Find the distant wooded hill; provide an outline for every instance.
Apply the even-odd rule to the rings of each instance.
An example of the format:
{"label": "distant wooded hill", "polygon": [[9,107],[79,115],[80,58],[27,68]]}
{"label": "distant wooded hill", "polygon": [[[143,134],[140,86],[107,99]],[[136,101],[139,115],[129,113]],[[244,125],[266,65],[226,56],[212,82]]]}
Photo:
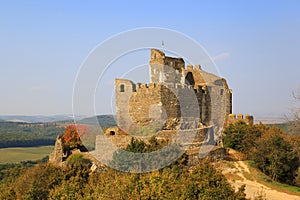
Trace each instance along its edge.
{"label": "distant wooded hill", "polygon": [[115,116],[113,115],[98,115],[100,116],[96,116],[85,118],[75,123],[80,124],[84,124],[95,125],[99,125],[102,127],[100,128],[105,128],[113,126],[116,126]]}
{"label": "distant wooded hill", "polygon": [[[37,123],[15,122],[6,121],[0,120],[0,148],[15,147],[29,147],[50,145],[54,145],[56,137],[64,132],[66,126],[73,124],[72,120],[61,121],[57,122]],[[104,128],[116,125],[113,115],[101,115],[101,116],[85,118],[76,122],[78,124],[84,124],[95,125],[100,124],[101,127]]]}
{"label": "distant wooded hill", "polygon": [[[74,118],[72,117],[74,116],[65,114],[66,115],[54,115],[48,116],[40,115],[34,116],[16,115],[10,115],[0,116],[0,120],[6,121],[19,122],[36,123],[44,123],[51,122],[66,121],[70,121]],[[81,116],[77,117],[80,118],[84,118]]]}
{"label": "distant wooded hill", "polygon": [[16,122],[12,122],[0,121],[0,148],[13,147],[31,147],[36,146],[53,145],[55,141],[56,136],[60,134],[64,131],[64,126],[59,126],[55,123],[40,123],[36,124],[32,123]]}

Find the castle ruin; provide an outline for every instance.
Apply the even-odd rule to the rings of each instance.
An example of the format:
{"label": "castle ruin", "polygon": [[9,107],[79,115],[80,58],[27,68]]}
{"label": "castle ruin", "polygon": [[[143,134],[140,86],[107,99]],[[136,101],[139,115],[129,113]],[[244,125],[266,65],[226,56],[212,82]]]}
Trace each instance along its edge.
{"label": "castle ruin", "polygon": [[[116,89],[116,95],[117,121],[118,127],[128,133],[131,127],[136,125],[145,126],[158,121],[162,121],[162,129],[166,130],[177,129],[180,123],[178,119],[183,117],[182,109],[187,113],[193,113],[194,110],[199,110],[198,116],[199,120],[195,125],[198,127],[216,124],[216,121],[224,120],[227,115],[232,113],[232,93],[227,84],[226,80],[215,75],[208,73],[201,69],[201,65],[188,65],[185,69],[185,61],[181,58],[175,58],[166,56],[162,51],[156,49],[152,49],[150,63],[150,84],[133,83],[132,81],[124,79],[116,79],[115,83]],[[186,103],[185,108],[181,108],[180,104],[183,98]],[[190,104],[194,100],[188,98],[197,98],[197,103]]]}
{"label": "castle ruin", "polygon": [[[180,141],[180,145],[187,146],[186,153],[189,157],[190,164],[196,163],[201,155],[198,153],[203,146],[215,146],[207,148],[209,150],[214,149],[218,143],[220,135],[226,122],[226,117],[232,113],[232,92],[225,79],[204,71],[199,64],[194,66],[190,65],[186,65],[183,59],[166,56],[164,52],[156,49],[151,49],[150,62],[149,60],[150,83],[135,83],[130,80],[117,78],[115,79],[116,107],[116,112],[117,126],[106,129],[105,137],[99,136],[96,141],[96,150],[95,156],[107,153],[107,160],[111,159],[112,153],[102,149],[108,146],[112,149],[112,146],[107,144],[106,136],[115,145],[120,148],[125,148],[132,137],[136,137],[146,141],[153,135],[158,139],[162,139],[170,141],[175,140]],[[146,135],[136,130],[145,129]],[[180,134],[177,134],[179,129]],[[102,158],[106,156],[101,155]]]}
{"label": "castle ruin", "polygon": [[[123,149],[128,145],[133,137],[138,138],[147,142],[153,135],[159,140],[167,140],[185,147],[184,150],[188,157],[189,166],[198,163],[201,157],[209,156],[210,160],[224,159],[226,156],[226,150],[222,148],[221,139],[223,127],[238,121],[243,121],[249,124],[253,124],[253,117],[249,115],[237,115],[232,114],[232,92],[225,79],[202,70],[200,65],[186,65],[182,58],[175,58],[166,56],[164,52],[156,49],[151,49],[151,54],[149,63],[150,83],[135,83],[130,80],[117,78],[115,80],[116,106],[116,112],[117,126],[107,128],[105,134],[96,135],[95,151],[91,152],[93,156],[103,164],[109,164],[112,159],[114,152],[120,148]],[[54,148],[58,151],[54,151],[58,156],[51,156],[51,161],[56,162],[62,160],[62,153],[61,148]],[[57,141],[56,147],[59,147],[61,141]]]}

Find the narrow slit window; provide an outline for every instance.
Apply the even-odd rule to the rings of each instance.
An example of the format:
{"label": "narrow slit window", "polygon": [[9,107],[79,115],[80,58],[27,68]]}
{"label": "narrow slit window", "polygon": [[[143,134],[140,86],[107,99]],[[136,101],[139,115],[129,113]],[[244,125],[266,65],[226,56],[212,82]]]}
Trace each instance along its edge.
{"label": "narrow slit window", "polygon": [[221,89],[220,91],[220,95],[223,95],[224,91],[224,89]]}
{"label": "narrow slit window", "polygon": [[125,88],[123,84],[121,84],[120,87],[120,92],[124,92],[125,90]]}

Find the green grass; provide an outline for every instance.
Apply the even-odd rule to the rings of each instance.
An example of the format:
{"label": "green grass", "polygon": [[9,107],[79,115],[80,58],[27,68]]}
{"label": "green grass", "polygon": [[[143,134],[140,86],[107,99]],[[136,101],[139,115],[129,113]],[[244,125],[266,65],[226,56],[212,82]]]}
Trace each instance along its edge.
{"label": "green grass", "polygon": [[300,196],[300,188],[298,187],[285,184],[280,183],[273,181],[272,182],[268,182],[267,185],[270,185],[274,187],[275,188],[279,188],[286,191],[290,191]]}
{"label": "green grass", "polygon": [[39,146],[41,147],[36,147],[8,148],[1,148],[0,151],[0,164],[11,163],[18,163],[22,161],[32,160],[36,160],[41,159],[46,156],[50,154],[51,151],[52,153],[53,147],[54,146]]}
{"label": "green grass", "polygon": [[247,163],[249,167],[251,174],[252,177],[259,182],[269,187],[278,191],[284,192],[295,195],[299,195],[300,197],[300,188],[295,186],[291,186],[291,185],[281,183],[274,181],[271,180],[271,178],[264,174],[262,172],[255,168],[255,165],[253,161],[249,160],[244,162]]}

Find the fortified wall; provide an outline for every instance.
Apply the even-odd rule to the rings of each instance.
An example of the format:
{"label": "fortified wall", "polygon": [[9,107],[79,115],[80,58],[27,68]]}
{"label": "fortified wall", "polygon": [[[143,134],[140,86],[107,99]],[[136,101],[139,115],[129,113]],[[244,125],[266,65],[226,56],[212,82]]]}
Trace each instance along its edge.
{"label": "fortified wall", "polygon": [[[116,91],[117,101],[117,118],[118,126],[124,130],[128,130],[133,125],[145,126],[155,122],[165,122],[163,129],[174,129],[176,126],[175,121],[183,116],[182,109],[184,109],[183,113],[192,113],[196,110],[199,109],[197,124],[201,123],[208,124],[211,118],[210,113],[211,105],[209,92],[208,88],[204,86],[200,86],[195,90],[191,85],[181,84],[176,84],[171,88],[163,83],[135,84],[131,80],[116,79],[116,87],[120,89]],[[184,104],[185,108],[181,108],[181,104]],[[173,120],[175,124],[171,124]],[[195,103],[188,103],[193,102]],[[174,128],[167,128],[172,127]]]}
{"label": "fortified wall", "polygon": [[194,116],[191,116],[193,119],[191,123],[196,123],[195,127],[205,126],[215,124],[224,124],[226,116],[232,112],[232,93],[227,84],[226,80],[215,75],[206,72],[202,70],[200,65],[187,65],[185,69],[185,61],[181,58],[174,58],[166,56],[163,52],[156,49],[152,49],[149,63],[150,67],[150,83],[133,83],[132,81],[124,79],[115,79],[116,91],[116,105],[117,123],[120,128],[126,132],[133,126],[146,126],[152,123],[161,123],[163,129],[170,129],[178,128],[178,123],[176,119],[189,117],[186,113],[192,115],[193,112],[197,111]]}
{"label": "fortified wall", "polygon": [[[185,65],[183,58],[175,58],[166,56],[164,52],[156,49],[151,49],[150,62],[149,60],[150,83],[135,83],[130,80],[115,78],[116,110],[117,126],[106,129],[105,135],[98,135],[96,138],[95,150],[92,155],[96,158],[102,158],[107,162],[111,161],[114,152],[110,149],[125,148],[130,142],[132,137],[136,137],[146,142],[154,135],[159,140],[165,140],[175,142],[181,146],[186,147],[185,151],[189,158],[190,165],[196,164],[203,156],[208,155],[212,161],[225,158],[226,154],[226,150],[216,145],[222,145],[220,141],[223,127],[238,121],[243,121],[249,124],[253,124],[253,117],[249,115],[237,115],[232,114],[232,91],[228,86],[227,81],[223,78],[207,72],[203,70],[199,64],[194,65]],[[50,161],[57,164],[63,160],[63,156],[61,140],[58,138],[53,152],[50,157]],[[134,135],[135,131],[141,128],[146,130],[147,135]]]}
{"label": "fortified wall", "polygon": [[[112,153],[104,149],[111,148],[107,143],[107,138],[117,147],[124,148],[128,145],[132,137],[136,137],[147,142],[153,134],[158,139],[176,142],[179,141],[180,146],[187,146],[186,153],[189,157],[190,164],[195,164],[199,161],[200,152],[207,155],[208,153],[200,150],[206,149],[218,151],[216,145],[220,135],[220,130],[218,126],[222,127],[225,125],[227,116],[232,113],[232,92],[229,88],[225,79],[204,71],[200,65],[185,65],[183,58],[175,58],[166,56],[164,52],[152,48],[149,63],[150,83],[135,83],[130,80],[115,78],[116,100],[116,110],[117,126],[108,128],[105,133],[105,137],[99,136],[96,141],[96,149],[95,154],[104,155],[106,161],[111,159]],[[149,135],[134,135],[134,130],[144,128]],[[214,159],[225,156],[222,154],[213,154]]]}
{"label": "fortified wall", "polygon": [[253,125],[254,121],[254,117],[248,114],[242,115],[244,114],[239,114],[237,115],[233,114],[229,114],[227,118],[226,125],[226,126],[230,124],[233,124],[237,122],[241,121],[249,125]]}

